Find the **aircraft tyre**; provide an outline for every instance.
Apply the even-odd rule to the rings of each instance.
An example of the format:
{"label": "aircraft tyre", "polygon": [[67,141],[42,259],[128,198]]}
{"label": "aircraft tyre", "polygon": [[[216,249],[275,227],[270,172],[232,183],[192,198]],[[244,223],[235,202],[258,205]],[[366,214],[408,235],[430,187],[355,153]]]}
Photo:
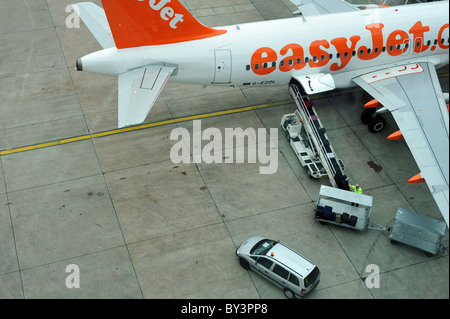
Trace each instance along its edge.
{"label": "aircraft tyre", "polygon": [[368,125],[369,131],[373,133],[377,133],[381,132],[384,128],[386,124],[386,121],[383,116],[382,116],[378,114],[374,116],[373,116],[369,122]]}
{"label": "aircraft tyre", "polygon": [[361,119],[362,123],[367,125],[368,124],[375,113],[376,111],[376,109],[372,108],[366,108],[368,109],[364,109],[364,110],[361,114]]}

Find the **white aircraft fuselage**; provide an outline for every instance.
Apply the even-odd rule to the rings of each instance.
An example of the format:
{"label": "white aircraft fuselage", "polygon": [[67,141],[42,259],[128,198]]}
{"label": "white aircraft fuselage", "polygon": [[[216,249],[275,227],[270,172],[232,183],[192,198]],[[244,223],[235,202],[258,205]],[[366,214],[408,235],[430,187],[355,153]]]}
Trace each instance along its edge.
{"label": "white aircraft fuselage", "polygon": [[448,1],[374,9],[310,17],[306,19],[300,17],[242,24],[217,28],[226,32],[220,35],[197,40],[158,45],[144,46],[123,49],[109,48],[87,55],[78,61],[83,71],[113,76],[144,66],[159,64],[176,66],[176,71],[170,76],[170,81],[203,85],[260,86],[279,86],[286,85],[296,76],[322,73],[331,75],[336,88],[345,88],[354,85],[351,79],[360,74],[362,69],[368,72],[396,65],[421,62],[430,62],[439,67],[449,63],[449,24]]}

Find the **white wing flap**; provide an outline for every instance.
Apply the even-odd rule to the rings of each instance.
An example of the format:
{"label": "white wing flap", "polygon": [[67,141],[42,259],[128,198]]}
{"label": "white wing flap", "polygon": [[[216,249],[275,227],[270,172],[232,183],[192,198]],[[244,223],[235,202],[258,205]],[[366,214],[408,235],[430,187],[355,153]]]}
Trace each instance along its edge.
{"label": "white wing flap", "polygon": [[362,75],[352,80],[376,99],[391,112],[420,170],[420,174],[425,180],[448,226],[449,224],[449,116],[434,65],[430,63],[419,63],[393,67]]}
{"label": "white wing flap", "polygon": [[143,122],[151,109],[167,81],[176,67],[156,65],[139,68],[119,75],[118,84],[119,88],[118,125],[120,127],[128,126],[138,124]]}

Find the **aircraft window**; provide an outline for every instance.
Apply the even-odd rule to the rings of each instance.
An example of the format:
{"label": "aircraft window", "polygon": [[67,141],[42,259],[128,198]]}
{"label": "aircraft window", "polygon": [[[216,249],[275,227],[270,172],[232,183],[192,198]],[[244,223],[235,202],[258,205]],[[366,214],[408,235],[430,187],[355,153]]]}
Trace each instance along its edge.
{"label": "aircraft window", "polygon": [[352,56],[355,56],[356,55],[356,51],[352,51]]}
{"label": "aircraft window", "polygon": [[339,59],[341,54],[339,52],[336,54],[336,58]]}
{"label": "aircraft window", "polygon": [[393,46],[392,45],[389,47],[389,51],[392,51],[393,50]]}
{"label": "aircraft window", "polygon": [[399,43],[396,47],[398,51],[401,47],[401,46]]}
{"label": "aircraft window", "polygon": [[297,58],[297,62],[296,60],[297,64],[300,64],[301,63],[301,59],[299,58]]}
{"label": "aircraft window", "polygon": [[263,67],[265,70],[268,66],[268,64],[267,63],[263,63]]}
{"label": "aircraft window", "polygon": [[276,67],[276,62],[272,62],[272,67]]}
{"label": "aircraft window", "polygon": [[254,66],[255,70],[257,70],[259,69],[259,64],[255,64],[255,68]]}
{"label": "aircraft window", "polygon": [[434,41],[434,45],[437,45],[438,41],[436,38]]}
{"label": "aircraft window", "polygon": [[405,43],[405,49],[408,49],[409,45],[409,42]]}
{"label": "aircraft window", "polygon": [[421,46],[421,42],[419,39],[416,43],[416,47],[420,47]]}
{"label": "aircraft window", "polygon": [[323,55],[321,55],[321,60],[322,62],[325,58],[325,56]]}
{"label": "aircraft window", "polygon": [[344,55],[344,57],[348,57],[348,52],[345,52]]}
{"label": "aircraft window", "polygon": [[309,57],[305,57],[305,62],[306,64],[309,60]]}
{"label": "aircraft window", "polygon": [[375,53],[378,53],[379,49],[377,46],[374,50]]}
{"label": "aircraft window", "polygon": [[382,48],[382,52],[385,52],[386,51],[386,47],[384,45]]}
{"label": "aircraft window", "polygon": [[280,63],[280,66],[284,66],[284,61],[283,59]]}
{"label": "aircraft window", "polygon": [[441,44],[443,44],[445,40],[443,37],[441,40]]}
{"label": "aircraft window", "polygon": [[367,54],[370,54],[371,53],[371,49],[369,47],[367,50]]}
{"label": "aircraft window", "polygon": [[251,67],[249,66],[251,65],[246,65],[246,70],[249,71]]}
{"label": "aircraft window", "polygon": [[429,39],[427,42],[427,46],[428,46],[432,43],[431,42]]}
{"label": "aircraft window", "polygon": [[293,65],[293,61],[291,58],[288,62],[288,63],[291,67]]}
{"label": "aircraft window", "polygon": [[330,53],[329,56],[330,61],[333,57],[333,54]]}
{"label": "aircraft window", "polygon": [[361,49],[359,52],[359,55],[363,55],[364,54],[364,50]]}

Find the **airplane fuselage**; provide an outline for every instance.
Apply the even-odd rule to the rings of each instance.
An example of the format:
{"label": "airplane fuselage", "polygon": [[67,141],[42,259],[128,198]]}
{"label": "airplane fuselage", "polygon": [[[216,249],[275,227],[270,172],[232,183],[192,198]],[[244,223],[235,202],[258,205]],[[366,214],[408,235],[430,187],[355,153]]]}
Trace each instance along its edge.
{"label": "airplane fuselage", "polygon": [[227,32],[222,35],[198,40],[159,45],[122,49],[111,48],[93,53],[83,58],[83,70],[90,72],[108,75],[117,75],[142,66],[157,64],[172,65],[178,67],[169,80],[177,82],[206,85],[259,86],[287,85],[295,75],[323,73],[332,75],[336,88],[345,88],[353,85],[351,79],[364,69],[368,72],[393,65],[422,62],[431,62],[438,67],[449,63],[449,24],[448,1],[424,4],[374,9],[312,17],[305,20],[300,17],[251,23],[222,27]]}

